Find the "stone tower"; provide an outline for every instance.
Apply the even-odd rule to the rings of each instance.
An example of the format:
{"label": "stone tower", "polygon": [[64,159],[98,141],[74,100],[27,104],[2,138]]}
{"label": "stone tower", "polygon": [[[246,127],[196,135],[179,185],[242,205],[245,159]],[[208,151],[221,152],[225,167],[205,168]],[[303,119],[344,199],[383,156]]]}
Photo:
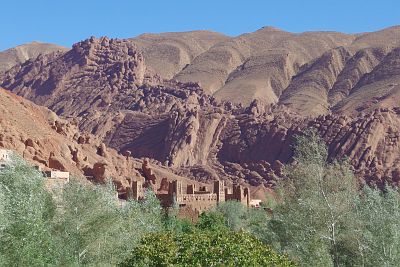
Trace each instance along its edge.
{"label": "stone tower", "polygon": [[245,187],[244,189],[241,185],[234,185],[233,188],[233,199],[237,200],[238,201],[247,206],[251,205],[250,204],[250,192],[249,188]]}
{"label": "stone tower", "polygon": [[132,184],[132,198],[136,200],[142,199],[144,197],[143,182],[141,181],[133,181]]}
{"label": "stone tower", "polygon": [[193,184],[189,184],[191,185],[187,185],[187,194],[194,194],[196,190],[195,185]]}
{"label": "stone tower", "polygon": [[184,193],[183,190],[183,186],[181,181],[176,180],[172,182],[171,183],[171,184],[169,192],[171,194],[176,194],[174,195],[178,197]]}
{"label": "stone tower", "polygon": [[225,200],[225,196],[224,181],[215,181],[214,184],[214,193],[217,194],[217,201],[220,202],[224,202]]}

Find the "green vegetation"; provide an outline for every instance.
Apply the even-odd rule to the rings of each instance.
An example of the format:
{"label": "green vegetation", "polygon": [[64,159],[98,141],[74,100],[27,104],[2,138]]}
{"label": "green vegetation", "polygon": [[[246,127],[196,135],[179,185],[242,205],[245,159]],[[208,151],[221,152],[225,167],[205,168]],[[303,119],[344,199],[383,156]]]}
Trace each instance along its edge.
{"label": "green vegetation", "polygon": [[[0,266],[169,266],[173,265],[190,266],[236,266],[240,265],[253,266],[290,266],[291,262],[285,257],[277,254],[251,234],[241,231],[235,232],[230,229],[239,229],[237,225],[245,225],[231,216],[233,210],[213,211],[202,215],[198,224],[194,225],[187,221],[178,219],[176,207],[166,214],[152,191],[146,191],[144,201],[130,201],[121,206],[117,198],[117,192],[111,183],[96,186],[77,180],[72,180],[62,189],[50,192],[46,189],[44,175],[18,158],[13,158],[12,164],[0,172]],[[236,203],[225,205],[239,208]],[[245,214],[247,210],[240,207]]]}
{"label": "green vegetation", "polygon": [[269,221],[265,231],[261,238],[265,242],[271,244],[276,251],[289,254],[290,258],[297,262],[302,266],[400,266],[399,247],[400,195],[397,189],[387,188],[383,191],[358,184],[347,161],[329,162],[327,150],[322,141],[315,133],[311,132],[308,136],[298,137],[295,153],[295,163],[286,167],[286,178],[281,181],[277,189],[279,197],[275,203],[271,204],[273,215]]}
{"label": "green vegetation", "polygon": [[350,266],[400,266],[400,194],[396,188],[388,187],[383,190],[374,189],[360,183],[355,177],[347,161],[329,161],[326,146],[317,135],[311,132],[306,136],[298,137],[293,163],[285,167],[285,177],[280,180],[276,189],[277,197],[266,202],[269,213],[262,209],[248,209],[237,202],[224,202],[208,212],[203,212],[196,224],[178,218],[178,209],[175,205],[167,212],[161,208],[158,200],[152,192],[148,191],[143,201],[128,201],[122,208],[116,197],[116,192],[111,183],[96,186],[73,180],[63,189],[52,193],[45,189],[43,175],[18,158],[13,158],[13,164],[0,172],[0,266],[225,266]]}
{"label": "green vegetation", "polygon": [[150,234],[143,238],[141,244],[133,251],[130,259],[120,266],[126,267],[135,266],[293,266],[286,257],[278,255],[267,246],[253,236],[243,232],[234,232],[223,230],[216,232],[208,230],[201,230],[197,229],[193,232],[176,234],[171,232]]}
{"label": "green vegetation", "polygon": [[53,202],[50,193],[45,190],[44,183],[44,179],[41,174],[27,165],[19,159],[14,159],[15,164],[0,173],[0,194],[1,200],[0,205],[0,266],[48,266],[56,264],[53,255],[53,251],[57,251],[58,247],[51,234],[52,229],[49,223],[52,219],[55,213],[55,206]]}
{"label": "green vegetation", "polygon": [[383,192],[366,187],[362,193],[355,211],[358,219],[359,227],[354,229],[358,235],[354,234],[352,235],[358,238],[352,242],[358,247],[358,253],[354,253],[357,257],[358,262],[367,266],[400,266],[400,196],[398,191],[392,188],[388,187]]}
{"label": "green vegetation", "polygon": [[343,264],[341,257],[343,257],[343,243],[352,233],[354,218],[354,211],[357,195],[357,184],[355,178],[346,162],[327,164],[327,151],[317,136],[313,133],[309,138],[299,137],[294,159],[296,163],[286,169],[287,178],[282,181],[278,191],[281,197],[280,202],[274,209],[274,216],[270,223],[270,228],[275,235],[270,237],[270,242],[278,244],[281,250],[285,251],[298,261],[309,266],[326,266]]}
{"label": "green vegetation", "polygon": [[12,165],[0,172],[0,266],[52,266],[115,265],[130,255],[130,251],[137,245],[145,234],[153,232],[162,231],[162,210],[157,199],[151,191],[147,192],[145,201],[141,202],[131,201],[121,208],[116,197],[116,191],[110,183],[104,186],[94,186],[73,180],[57,195],[55,201],[51,193],[46,190],[43,175],[18,158],[14,158]]}

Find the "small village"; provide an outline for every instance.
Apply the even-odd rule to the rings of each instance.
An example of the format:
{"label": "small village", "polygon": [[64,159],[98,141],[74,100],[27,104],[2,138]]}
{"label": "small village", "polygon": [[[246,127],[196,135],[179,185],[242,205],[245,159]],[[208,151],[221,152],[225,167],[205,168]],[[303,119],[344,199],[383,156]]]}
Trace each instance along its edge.
{"label": "small village", "polygon": [[[143,159],[142,170],[146,181],[132,181],[126,192],[120,193],[117,197],[122,207],[125,201],[132,199],[139,201],[143,199],[145,190],[150,189],[154,191],[163,208],[167,208],[177,204],[179,208],[179,217],[186,218],[196,221],[199,215],[203,212],[215,207],[218,203],[228,201],[237,201],[250,208],[259,208],[261,203],[260,199],[251,199],[249,188],[238,185],[234,185],[231,187],[226,186],[224,181],[215,181],[208,186],[202,186],[197,189],[194,183],[188,184],[177,180],[169,181],[165,178],[161,179],[159,188],[157,190],[156,182],[158,179],[152,171],[148,159]],[[65,171],[53,170],[42,171],[41,166],[35,165],[34,167],[46,177],[46,187],[50,190],[61,188],[70,181],[70,173]],[[12,151],[5,149],[0,149],[0,171],[10,163]]]}

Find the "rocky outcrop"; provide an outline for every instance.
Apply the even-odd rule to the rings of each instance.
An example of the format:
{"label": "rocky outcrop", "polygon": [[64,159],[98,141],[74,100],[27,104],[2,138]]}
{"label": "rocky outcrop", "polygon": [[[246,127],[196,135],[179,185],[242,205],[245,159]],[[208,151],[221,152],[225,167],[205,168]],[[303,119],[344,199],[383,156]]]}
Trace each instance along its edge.
{"label": "rocky outcrop", "polygon": [[[348,157],[359,176],[379,185],[399,182],[398,152],[400,84],[399,67],[400,39],[394,35],[399,29],[395,28],[373,33],[355,35],[327,32],[316,32],[293,34],[269,27],[233,38],[207,34],[194,34],[195,41],[203,35],[212,38],[196,48],[192,47],[194,41],[181,35],[147,36],[124,40],[93,38],[77,43],[69,52],[44,55],[17,66],[0,76],[0,85],[54,111],[45,116],[50,131],[59,137],[73,141],[56,143],[41,141],[27,128],[16,134],[1,137],[0,143],[9,145],[48,166],[50,152],[55,152],[52,162],[60,168],[74,169],[101,182],[109,176],[125,177],[126,182],[133,176],[138,177],[156,176],[155,188],[163,188],[161,181],[184,177],[204,182],[217,179],[254,185],[264,189],[274,186],[277,177],[282,176],[284,164],[292,161],[294,136],[314,127],[328,143],[330,159]],[[141,166],[143,157],[149,158],[152,174],[146,173],[150,167]],[[383,36],[391,42],[384,44],[374,41],[373,36]],[[161,66],[172,67],[164,71]],[[44,142],[49,148],[43,150]]]}
{"label": "rocky outcrop", "polygon": [[[6,88],[11,89],[16,93],[34,101],[39,104],[48,106],[58,114],[76,116],[87,110],[102,107],[107,107],[111,102],[116,94],[137,88],[144,83],[150,83],[158,79],[145,65],[143,57],[132,43],[126,40],[109,39],[105,37],[98,39],[92,37],[74,45],[72,49],[65,53],[58,53],[47,55],[43,55],[36,59],[15,67],[4,75],[2,85]],[[15,75],[18,73],[25,73],[25,75]],[[64,98],[67,93],[68,99]]]}
{"label": "rocky outcrop", "polygon": [[286,105],[300,113],[305,115],[322,114],[329,112],[328,95],[329,92],[334,85],[339,75],[343,70],[346,63],[352,55],[345,48],[341,47],[340,48],[336,48],[325,53],[319,58],[316,60],[303,66],[302,67],[299,72],[292,80],[289,86],[283,93],[280,99],[280,103]]}
{"label": "rocky outcrop", "polygon": [[[102,182],[107,178],[111,178],[125,186],[127,185],[126,179],[139,179],[142,177],[138,171],[136,171],[136,167],[140,165],[140,161],[125,157],[118,154],[115,150],[108,148],[95,137],[89,134],[81,134],[75,124],[60,118],[57,115],[45,108],[39,107],[30,102],[7,91],[0,89],[0,147],[12,150],[34,164],[41,166],[45,170],[54,169],[64,171],[69,171],[76,177],[93,176],[97,181]],[[107,165],[99,165],[99,162],[105,162]],[[98,153],[99,148],[104,152]]]}
{"label": "rocky outcrop", "polygon": [[[386,183],[397,183],[397,167],[400,161],[399,153],[400,123],[400,113],[398,109],[388,109],[382,108],[368,114],[360,115],[354,118],[343,115],[324,115],[312,120],[292,119],[276,123],[277,117],[271,121],[267,119],[263,121],[247,118],[238,121],[231,126],[231,130],[224,133],[223,145],[219,153],[219,161],[238,162],[245,162],[249,166],[255,162],[269,162],[264,169],[269,169],[272,163],[273,173],[279,177],[282,171],[281,162],[290,162],[292,154],[292,147],[295,135],[313,128],[321,135],[328,145],[330,160],[348,158],[359,176],[365,178],[368,182],[381,186]],[[268,186],[269,174],[260,172],[265,181],[260,180]],[[246,179],[257,180],[247,174]]]}

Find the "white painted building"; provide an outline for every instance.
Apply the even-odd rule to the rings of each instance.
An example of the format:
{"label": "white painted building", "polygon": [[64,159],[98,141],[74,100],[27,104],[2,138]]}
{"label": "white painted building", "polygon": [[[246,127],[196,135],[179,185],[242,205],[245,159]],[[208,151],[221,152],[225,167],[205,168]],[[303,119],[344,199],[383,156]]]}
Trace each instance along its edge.
{"label": "white painted building", "polygon": [[0,162],[6,162],[10,161],[10,154],[11,154],[9,150],[4,149],[0,149]]}
{"label": "white painted building", "polygon": [[262,201],[259,199],[251,199],[250,202],[249,206],[255,208],[259,208]]}
{"label": "white painted building", "polygon": [[45,173],[47,178],[46,181],[46,187],[51,190],[63,188],[62,187],[69,182],[70,175],[69,172],[57,171],[53,170],[51,171],[46,171]]}
{"label": "white painted building", "polygon": [[47,171],[45,172],[48,179],[61,179],[67,181],[65,182],[69,182],[70,174],[69,172],[59,171],[53,170],[51,171]]}
{"label": "white painted building", "polygon": [[9,150],[4,149],[0,149],[0,169],[3,169],[8,164],[11,159],[10,160],[11,151]]}

